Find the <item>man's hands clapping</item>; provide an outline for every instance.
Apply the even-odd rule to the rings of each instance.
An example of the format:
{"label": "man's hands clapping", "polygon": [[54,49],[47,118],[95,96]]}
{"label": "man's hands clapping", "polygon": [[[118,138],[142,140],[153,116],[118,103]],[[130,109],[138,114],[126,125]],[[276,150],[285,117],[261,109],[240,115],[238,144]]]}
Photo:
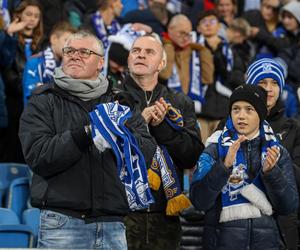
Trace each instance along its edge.
{"label": "man's hands clapping", "polygon": [[169,104],[168,105],[162,96],[158,101],[155,101],[154,105],[147,107],[143,110],[142,115],[147,123],[148,124],[149,124],[152,126],[156,126],[160,124],[163,121],[168,110]]}

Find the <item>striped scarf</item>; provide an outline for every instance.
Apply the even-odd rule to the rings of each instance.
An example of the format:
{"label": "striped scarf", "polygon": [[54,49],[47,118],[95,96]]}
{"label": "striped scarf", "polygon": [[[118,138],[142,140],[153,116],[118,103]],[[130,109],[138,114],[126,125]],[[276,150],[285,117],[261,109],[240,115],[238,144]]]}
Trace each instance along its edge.
{"label": "striped scarf", "polygon": [[[261,217],[261,214],[272,215],[272,207],[265,194],[265,189],[259,173],[253,180],[249,180],[247,160],[246,162],[242,148],[240,147],[237,153],[233,166],[232,172],[226,184],[222,190],[222,210],[220,216],[220,222],[226,222],[241,219],[256,218]],[[229,147],[238,139],[238,135],[233,125],[231,118],[230,117],[227,121],[222,133],[218,140],[218,149],[219,157],[223,159],[226,157]],[[263,166],[267,153],[267,148],[274,146],[279,147],[279,144],[269,124],[265,120],[260,127],[260,136],[262,140],[261,153],[261,166]]]}
{"label": "striped scarf", "polygon": [[96,109],[89,113],[91,121],[93,139],[95,142],[96,134],[101,134],[110,145],[116,157],[118,174],[122,183],[123,183],[126,191],[129,207],[132,211],[142,209],[148,208],[149,204],[154,202],[148,183],[146,163],[142,153],[139,148],[135,138],[125,125],[125,123],[132,115],[129,107],[121,105],[117,103],[106,103],[97,105]]}
{"label": "striped scarf", "polygon": [[92,17],[92,22],[96,31],[97,37],[102,41],[105,51],[109,45],[108,36],[116,34],[120,29],[121,28],[120,25],[116,19],[113,19],[111,25],[106,27],[99,11],[98,11],[94,13]]}
{"label": "striped scarf", "polygon": [[[154,190],[158,190],[162,184],[167,201],[166,214],[169,216],[177,216],[183,209],[188,208],[191,204],[190,200],[183,194],[181,189],[180,182],[177,175],[176,168],[167,150],[163,145],[158,146],[154,155],[152,163],[148,171],[148,176],[150,187]],[[175,130],[181,130],[184,124],[182,116],[179,110],[169,105],[167,113],[165,117],[166,122]]]}

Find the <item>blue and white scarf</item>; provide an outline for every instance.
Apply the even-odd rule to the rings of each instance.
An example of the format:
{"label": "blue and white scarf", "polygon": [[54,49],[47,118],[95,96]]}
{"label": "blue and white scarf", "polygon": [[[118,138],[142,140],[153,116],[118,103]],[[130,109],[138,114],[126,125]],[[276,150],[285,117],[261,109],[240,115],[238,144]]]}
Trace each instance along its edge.
{"label": "blue and white scarf", "polygon": [[99,104],[94,111],[89,113],[91,121],[93,138],[95,140],[96,132],[102,135],[104,138],[110,145],[116,157],[118,173],[121,180],[125,187],[129,207],[132,211],[142,209],[148,208],[149,204],[154,202],[148,183],[146,163],[142,153],[139,148],[135,138],[125,125],[125,123],[132,115],[129,107],[121,105],[115,102],[111,103]]}
{"label": "blue and white scarf", "polygon": [[52,81],[54,72],[54,69],[59,66],[56,61],[52,49],[49,47],[43,51],[42,54],[42,75],[42,82],[45,83]]}
{"label": "blue and white scarf", "polygon": [[[272,207],[265,194],[265,189],[260,176],[260,173],[251,181],[248,176],[248,168],[246,158],[245,160],[242,148],[240,147],[237,153],[233,166],[232,172],[227,183],[222,190],[222,210],[220,216],[220,222],[226,222],[241,219],[256,218],[261,217],[261,214],[272,215]],[[219,157],[223,160],[226,156],[229,148],[238,138],[238,134],[233,125],[231,118],[230,117],[227,121],[222,133],[218,140],[218,149]],[[263,166],[267,153],[267,148],[274,146],[279,147],[279,144],[269,124],[264,120],[261,126],[260,125],[259,135],[262,141],[261,154],[261,166]]]}
{"label": "blue and white scarf", "polygon": [[[201,107],[201,106],[204,102],[204,98],[206,91],[207,87],[206,85],[202,85],[201,80],[201,66],[200,62],[199,53],[198,51],[193,50],[191,55],[190,62],[190,78],[189,89],[187,95],[194,101],[195,105],[195,107]],[[177,69],[176,63],[174,62],[172,73],[172,74],[169,79],[167,84],[169,88],[174,89],[179,92],[183,92]],[[196,113],[200,113],[201,109],[196,109]]]}
{"label": "blue and white scarf", "polygon": [[[148,175],[150,187],[154,190],[158,190],[161,185],[162,184],[167,201],[166,214],[169,216],[176,216],[183,210],[191,206],[190,200],[184,195],[182,191],[180,182],[177,175],[176,168],[171,157],[168,152],[165,146],[161,145],[156,147],[157,148],[155,153],[153,157],[152,163],[148,171]],[[180,110],[173,108],[169,102],[169,104],[167,113],[165,117],[166,122],[174,129],[179,131],[183,129],[184,123]]]}
{"label": "blue and white scarf", "polygon": [[105,50],[106,50],[109,44],[108,37],[109,35],[113,35],[117,33],[120,29],[121,27],[117,20],[115,18],[112,22],[111,25],[106,27],[99,11],[96,11],[92,16],[92,22],[95,28],[97,36],[102,42]]}
{"label": "blue and white scarf", "polygon": [[24,52],[26,60],[27,61],[32,55],[32,50],[31,48],[32,40],[31,38],[27,38],[25,39]]}
{"label": "blue and white scarf", "polygon": [[[232,71],[234,63],[233,52],[228,43],[224,38],[220,37],[222,41],[222,53],[224,56],[226,60],[226,66],[227,72],[228,72]],[[226,86],[224,85],[222,77],[219,75],[217,75],[216,78],[215,87],[217,92],[220,94],[229,98],[231,95],[232,94],[232,90]],[[198,38],[198,43],[205,45],[205,39],[203,35],[200,35]]]}

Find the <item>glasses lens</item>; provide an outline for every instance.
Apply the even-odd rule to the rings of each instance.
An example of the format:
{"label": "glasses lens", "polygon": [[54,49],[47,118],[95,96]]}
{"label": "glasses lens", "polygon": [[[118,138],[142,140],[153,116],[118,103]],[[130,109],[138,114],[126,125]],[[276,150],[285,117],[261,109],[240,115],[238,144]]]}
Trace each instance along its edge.
{"label": "glasses lens", "polygon": [[68,56],[70,56],[74,54],[75,50],[70,47],[67,47],[63,48],[63,53]]}
{"label": "glasses lens", "polygon": [[78,50],[80,57],[84,58],[88,58],[90,56],[91,52],[91,51],[87,49],[81,48],[82,49],[78,49]]}

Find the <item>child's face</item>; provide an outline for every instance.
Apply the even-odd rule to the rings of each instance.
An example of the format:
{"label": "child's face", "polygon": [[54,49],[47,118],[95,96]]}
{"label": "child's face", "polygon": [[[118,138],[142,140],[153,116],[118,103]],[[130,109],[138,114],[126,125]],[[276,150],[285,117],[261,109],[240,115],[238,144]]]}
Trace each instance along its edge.
{"label": "child's face", "polygon": [[52,35],[50,40],[51,42],[51,46],[54,53],[57,58],[62,58],[62,48],[63,48],[65,43],[71,34],[70,32],[63,32],[65,33],[58,34],[54,34]]}
{"label": "child's face", "polygon": [[246,39],[246,37],[241,34],[242,33],[238,31],[230,28],[228,28],[226,32],[229,43],[236,44],[242,44]]}
{"label": "child's face", "polygon": [[282,21],[283,25],[285,28],[287,30],[291,32],[296,32],[299,28],[298,22],[297,21],[295,17],[290,13],[286,11],[284,11],[282,15]]}
{"label": "child's face", "polygon": [[209,16],[208,16],[199,21],[197,28],[197,31],[202,34],[203,34],[204,37],[211,37],[217,35],[220,28],[220,24],[217,18],[213,15]]}
{"label": "child's face", "polygon": [[26,27],[27,30],[33,30],[38,26],[40,19],[40,13],[41,15],[39,8],[36,6],[30,6],[30,5],[26,7],[21,14],[21,15],[20,19],[27,24]]}
{"label": "child's face", "polygon": [[264,88],[267,92],[267,106],[268,110],[270,110],[275,106],[280,94],[280,88],[276,80],[275,80],[271,78],[267,78],[260,80],[258,85]]}
{"label": "child's face", "polygon": [[233,103],[231,110],[231,117],[235,128],[240,135],[245,135],[248,139],[252,139],[257,133],[259,130],[260,119],[254,107],[249,103],[245,101],[238,101]]}
{"label": "child's face", "polygon": [[280,1],[278,0],[263,0],[261,6],[261,13],[265,21],[269,21],[273,20],[278,17],[278,7],[280,3]]}
{"label": "child's face", "polygon": [[230,16],[234,15],[234,5],[232,0],[220,0],[218,5],[217,6],[217,10],[219,14],[223,17]]}

